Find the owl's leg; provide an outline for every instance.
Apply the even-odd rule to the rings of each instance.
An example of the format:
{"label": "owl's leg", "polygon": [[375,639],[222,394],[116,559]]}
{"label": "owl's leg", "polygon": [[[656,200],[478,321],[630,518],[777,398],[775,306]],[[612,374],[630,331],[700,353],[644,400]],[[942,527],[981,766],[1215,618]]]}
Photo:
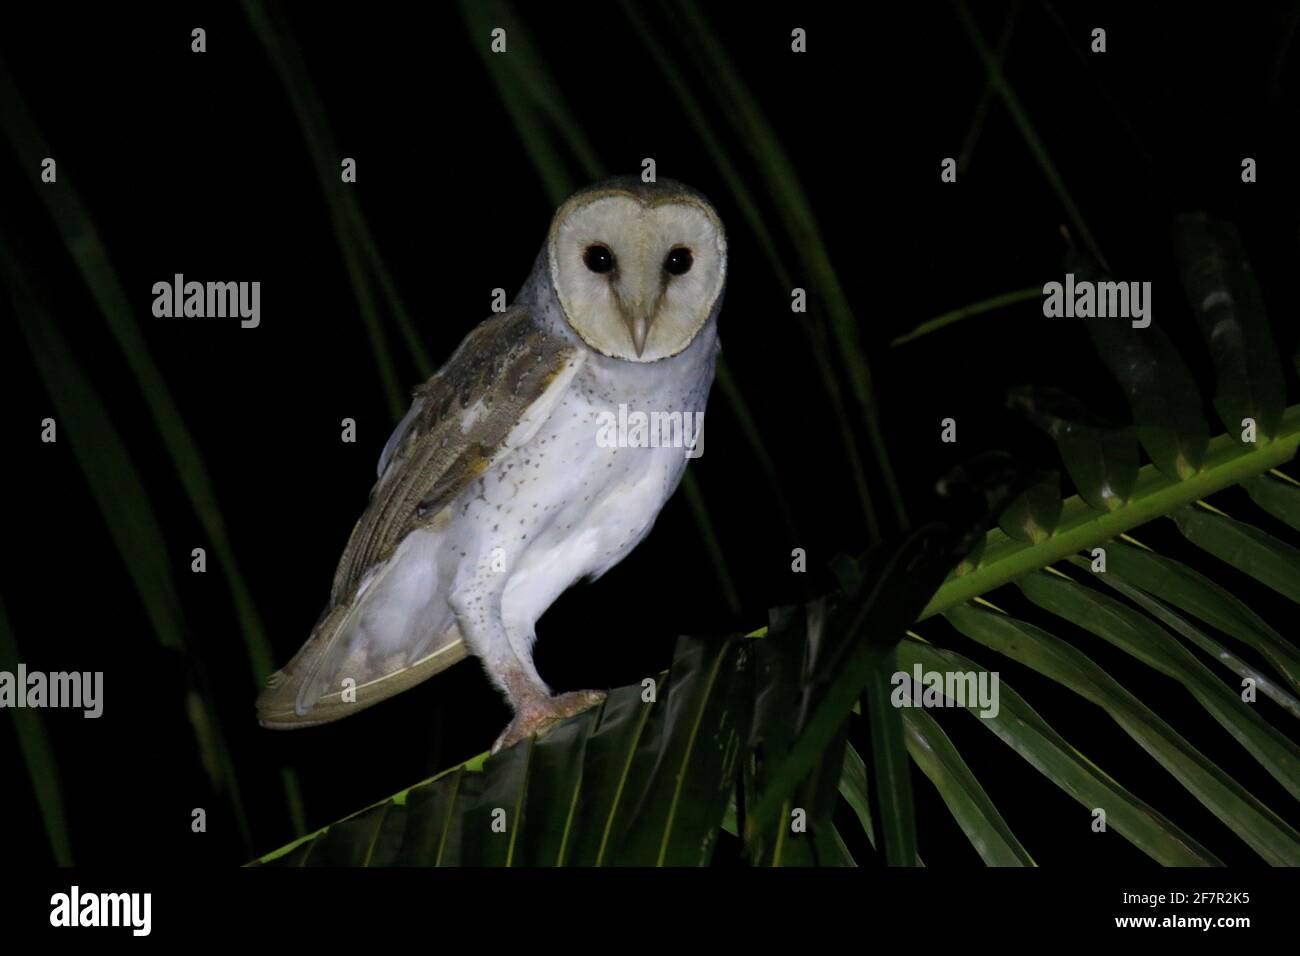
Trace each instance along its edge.
{"label": "owl's leg", "polygon": [[488,676],[506,696],[516,712],[534,702],[550,699],[550,691],[533,664],[531,654],[520,656],[511,641],[501,614],[499,594],[486,587],[470,585],[459,589],[450,596],[450,603],[456,616],[459,629],[471,651],[482,663]]}
{"label": "owl's leg", "polygon": [[[544,699],[529,697],[522,701],[522,706],[515,705],[516,716],[493,745],[492,753],[511,746],[529,736],[544,733],[560,721],[576,715],[600,703],[607,695],[605,691],[593,690],[580,690],[554,695],[548,692]],[[502,616],[507,636],[516,657],[530,668],[534,668],[532,651],[535,638],[533,627],[528,621],[509,616]]]}
{"label": "owl's leg", "polygon": [[514,718],[492,747],[494,753],[532,735],[543,733],[556,723],[588,708],[603,699],[603,692],[585,691],[553,696],[535,668],[532,657],[530,640],[513,640],[502,616],[499,587],[493,587],[494,582],[478,579],[456,588],[449,600],[457,619],[459,629],[472,653],[481,660],[488,676],[505,695],[514,711]]}

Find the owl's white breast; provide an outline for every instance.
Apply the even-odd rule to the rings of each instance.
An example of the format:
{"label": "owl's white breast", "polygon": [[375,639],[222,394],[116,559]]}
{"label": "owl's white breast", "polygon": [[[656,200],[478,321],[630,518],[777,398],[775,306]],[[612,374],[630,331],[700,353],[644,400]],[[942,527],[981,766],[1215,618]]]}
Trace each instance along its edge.
{"label": "owl's white breast", "polygon": [[621,404],[631,411],[692,414],[703,411],[712,377],[716,343],[711,335],[697,351],[689,348],[680,361],[638,365],[589,355],[531,437],[502,458],[482,477],[478,493],[471,492],[455,521],[462,556],[461,575],[479,575],[494,556],[503,575],[502,612],[505,619],[529,628],[564,590],[583,577],[598,577],[625,557],[649,533],[660,510],[676,488],[688,461],[684,447],[602,447],[599,437],[604,414],[617,414]]}

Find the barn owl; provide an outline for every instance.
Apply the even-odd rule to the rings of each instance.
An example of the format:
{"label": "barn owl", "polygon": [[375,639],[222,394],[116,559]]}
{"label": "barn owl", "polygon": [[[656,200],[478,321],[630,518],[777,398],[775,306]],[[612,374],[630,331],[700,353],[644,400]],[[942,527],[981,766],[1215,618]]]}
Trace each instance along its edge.
{"label": "barn owl", "polygon": [[494,753],[600,702],[605,692],[590,689],[554,695],[532,662],[536,622],[559,595],[582,578],[597,580],[643,540],[682,477],[690,450],[673,441],[601,441],[601,431],[615,414],[652,413],[668,432],[675,413],[702,418],[719,349],[717,322],[725,285],[727,248],[721,219],[706,198],[681,183],[625,177],[581,189],[558,209],[533,269],[512,306],[475,327],[439,372],[414,392],[412,404],[383,449],[368,506],[354,528],[338,566],[327,607],[296,657],[272,676],[257,702],[259,722],[270,729],[311,726],[351,715],[475,655],[510,705],[515,716],[493,745]]}

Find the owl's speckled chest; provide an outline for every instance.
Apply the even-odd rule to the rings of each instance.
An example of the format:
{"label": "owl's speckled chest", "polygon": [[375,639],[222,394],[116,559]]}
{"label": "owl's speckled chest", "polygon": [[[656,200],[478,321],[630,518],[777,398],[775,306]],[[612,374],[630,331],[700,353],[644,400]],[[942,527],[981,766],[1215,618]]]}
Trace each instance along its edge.
{"label": "owl's speckled chest", "polygon": [[[690,438],[697,417],[702,418],[713,373],[715,341],[704,341],[698,353],[683,353],[681,362],[639,366],[588,356],[532,438],[500,458],[466,493],[454,522],[462,532],[462,575],[501,574],[505,617],[534,621],[561,592],[582,577],[599,577],[641,542],[680,480],[688,461],[688,447],[670,444],[653,447],[625,423],[655,415],[658,422],[688,421],[682,438]],[[661,429],[664,436],[674,435],[670,427]]]}

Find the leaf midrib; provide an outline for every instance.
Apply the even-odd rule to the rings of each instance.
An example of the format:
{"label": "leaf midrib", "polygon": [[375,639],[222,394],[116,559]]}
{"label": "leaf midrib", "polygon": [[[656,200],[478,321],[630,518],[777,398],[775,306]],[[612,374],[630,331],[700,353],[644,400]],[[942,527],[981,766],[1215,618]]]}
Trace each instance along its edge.
{"label": "leaf midrib", "polygon": [[1015,541],[1000,532],[991,531],[981,566],[966,574],[947,579],[917,619],[922,620],[943,612],[1033,571],[1076,553],[1094,547],[1125,532],[1257,474],[1261,474],[1293,458],[1300,443],[1300,404],[1287,409],[1277,436],[1272,441],[1244,451],[1234,436],[1224,433],[1211,441],[1202,471],[1184,480],[1169,478],[1148,464],[1141,470],[1131,501],[1114,511],[1101,514],[1076,495],[1063,504],[1061,524],[1051,537],[1034,544]]}

